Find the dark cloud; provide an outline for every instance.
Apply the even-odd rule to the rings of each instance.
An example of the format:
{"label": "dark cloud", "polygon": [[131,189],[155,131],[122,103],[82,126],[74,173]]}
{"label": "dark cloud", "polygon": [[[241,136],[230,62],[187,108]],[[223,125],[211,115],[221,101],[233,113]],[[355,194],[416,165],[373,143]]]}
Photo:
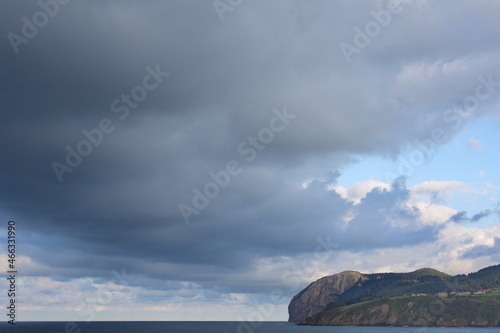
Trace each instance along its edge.
{"label": "dark cloud", "polygon": [[[176,217],[172,220],[155,218],[146,210],[142,215],[138,213],[128,217],[105,211],[74,213],[74,220],[66,220],[67,226],[56,225],[64,236],[54,237],[49,243],[45,237],[33,242],[25,251],[33,258],[50,268],[31,272],[33,274],[48,274],[77,277],[83,275],[110,276],[110,267],[126,267],[129,272],[158,279],[195,281],[211,288],[223,285],[225,290],[231,289],[238,292],[255,292],[278,287],[280,281],[269,281],[256,283],[244,278],[236,282],[229,277],[234,274],[251,273],[259,259],[286,256],[298,256],[315,251],[318,245],[317,238],[326,234],[330,235],[338,250],[359,252],[385,248],[407,246],[433,241],[439,229],[435,227],[421,227],[417,221],[420,215],[418,209],[406,206],[409,193],[402,179],[397,180],[390,191],[375,188],[356,206],[342,198],[334,191],[328,190],[331,178],[327,182],[315,181],[306,188],[285,185],[283,179],[265,186],[268,179],[257,177],[263,181],[250,188],[246,178],[254,179],[251,170],[235,180],[234,188],[227,188],[227,195],[221,195],[190,226],[178,222]],[[350,212],[356,216],[347,223],[342,219]],[[270,191],[272,195],[263,200]],[[68,238],[73,239],[69,247]],[[234,199],[237,192],[240,198]]]}
{"label": "dark cloud", "polygon": [[467,217],[467,212],[463,211],[459,212],[451,217],[450,220],[451,221],[459,223],[470,222],[478,222],[484,218],[488,217],[492,214],[492,210],[485,210],[475,214],[471,217]]}
{"label": "dark cloud", "polygon": [[497,262],[500,261],[500,237],[495,237],[493,246],[481,245],[476,246],[468,250],[463,254],[462,254],[461,258],[468,259],[474,259],[479,257],[490,256],[493,262]]}
{"label": "dark cloud", "polygon": [[464,211],[461,211],[451,217],[450,220],[454,222],[462,222],[467,221],[469,220],[466,215],[468,213]]}
{"label": "dark cloud", "polygon": [[486,210],[484,211],[483,211],[473,215],[471,218],[471,222],[477,222],[484,218],[489,216],[491,213],[491,211],[490,210]]}
{"label": "dark cloud", "polygon": [[[351,164],[357,154],[393,156],[416,139],[425,139],[437,126],[445,126],[441,111],[473,91],[477,77],[498,64],[496,40],[498,36],[496,17],[475,12],[449,10],[455,3],[435,5],[435,12],[423,4],[405,4],[405,10],[348,65],[338,46],[341,41],[353,42],[355,25],[363,26],[371,18],[370,11],[384,9],[385,2],[358,2],[354,5],[328,1],[261,1],[245,2],[220,22],[211,2],[193,1],[72,1],[59,7],[59,12],[15,53],[7,37],[0,42],[0,107],[3,115],[0,124],[0,211],[22,223],[26,254],[45,267],[32,267],[28,274],[64,277],[110,276],[110,267],[124,267],[147,278],[177,281],[197,281],[213,287],[257,290],[257,283],[229,276],[253,270],[259,258],[302,255],[315,250],[318,235],[331,234],[342,250],[357,251],[406,246],[434,240],[437,229],[418,225],[419,211],[406,205],[409,193],[401,179],[388,191],[374,189],[356,206],[326,188],[339,178],[338,170]],[[192,202],[193,192],[211,181],[209,173],[223,170],[231,159],[238,161],[243,171],[186,226],[177,205]],[[51,165],[55,161],[65,164],[68,146],[74,149],[86,138],[82,131],[97,129],[103,118],[109,118],[115,127],[60,183]],[[458,57],[469,65],[463,74],[438,80],[439,96],[425,80],[406,78],[400,73],[418,63],[449,62]],[[112,102],[143,83],[148,66],[170,73],[123,121],[112,109]],[[297,116],[248,162],[238,151],[239,145],[269,126],[276,108]],[[0,3],[0,32],[21,34],[24,16],[30,20],[41,9],[37,1],[18,2],[10,0]],[[483,21],[469,34],[456,34],[456,23],[481,16]],[[345,223],[344,217],[355,212],[354,218]],[[319,179],[304,189],[302,185],[313,179]],[[486,215],[476,214],[471,220],[478,220]]]}
{"label": "dark cloud", "polygon": [[434,227],[423,227],[417,222],[420,216],[420,212],[416,207],[407,205],[407,201],[409,197],[409,192],[405,184],[405,179],[401,177],[394,181],[390,191],[384,190],[380,188],[375,188],[362,199],[360,204],[352,208],[355,216],[346,226],[339,225],[339,238],[341,243],[343,243],[345,248],[363,250],[378,248],[408,246],[431,241],[435,238],[438,228]]}

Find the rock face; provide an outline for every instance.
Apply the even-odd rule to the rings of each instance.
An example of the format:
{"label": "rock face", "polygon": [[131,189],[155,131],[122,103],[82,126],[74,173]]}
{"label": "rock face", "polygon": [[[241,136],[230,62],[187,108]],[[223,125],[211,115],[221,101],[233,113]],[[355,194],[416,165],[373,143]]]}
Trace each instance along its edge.
{"label": "rock face", "polygon": [[324,310],[328,304],[337,300],[340,294],[349,289],[359,281],[365,279],[363,274],[353,271],[345,271],[340,273],[322,278],[312,283],[293,298],[290,303],[288,308],[289,314],[289,321],[294,322],[299,322]]}

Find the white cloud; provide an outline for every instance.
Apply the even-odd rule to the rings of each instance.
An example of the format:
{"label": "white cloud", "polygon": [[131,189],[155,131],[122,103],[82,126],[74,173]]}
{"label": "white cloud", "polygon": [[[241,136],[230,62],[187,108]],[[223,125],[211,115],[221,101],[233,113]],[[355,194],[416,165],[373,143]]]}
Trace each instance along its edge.
{"label": "white cloud", "polygon": [[419,202],[414,204],[418,209],[421,213],[420,220],[424,225],[443,224],[447,222],[451,217],[457,213],[457,210],[445,206],[428,203],[423,202]]}
{"label": "white cloud", "polygon": [[343,198],[352,202],[356,205],[360,203],[361,199],[362,199],[371,191],[375,188],[380,188],[386,190],[390,190],[391,185],[386,183],[374,180],[366,180],[368,181],[359,182],[348,188],[341,186],[333,186],[330,188],[340,194],[342,198]]}
{"label": "white cloud", "polygon": [[356,253],[348,251],[342,251],[331,257],[324,265],[329,269],[327,274],[333,274],[345,270],[355,270],[366,273],[377,272],[406,272],[425,267],[431,267],[452,275],[473,272],[487,266],[499,264],[489,257],[484,257],[473,259],[464,259],[460,257],[467,251],[478,245],[493,246],[495,237],[500,237],[500,227],[496,226],[487,229],[477,228],[470,228],[454,223],[448,223],[440,232],[436,241],[411,246],[373,250]]}
{"label": "white cloud", "polygon": [[473,193],[478,195],[479,196],[480,196],[479,200],[483,200],[485,198],[488,200],[492,202],[498,202],[498,198],[497,198],[500,187],[490,183],[486,182],[477,186],[473,189]]}
{"label": "white cloud", "polygon": [[[22,316],[26,315],[32,320],[61,320],[61,314],[67,321],[122,320],[190,320],[194,316],[199,320],[235,320],[238,316],[247,321],[246,316],[260,307],[261,301],[252,294],[236,293],[222,293],[218,299],[214,300],[199,288],[195,296],[185,297],[167,297],[162,290],[149,290],[142,287],[134,287],[124,286],[120,292],[106,284],[97,284],[91,279],[76,279],[62,282],[43,277],[24,277],[18,283],[23,292],[19,299],[21,304]],[[270,294],[268,299],[263,298],[263,302],[268,304],[267,308],[273,310],[265,320],[286,320],[286,309],[288,298],[283,298],[281,303],[273,304]],[[134,294],[132,299],[129,294]],[[150,299],[153,295],[155,300]]]}
{"label": "white cloud", "polygon": [[480,141],[472,137],[468,139],[467,143],[467,147],[473,150],[482,150],[483,148],[483,147]]}
{"label": "white cloud", "polygon": [[435,202],[443,201],[445,202],[449,200],[457,191],[465,191],[470,189],[470,185],[459,181],[427,181],[425,182],[414,186],[410,189],[414,201]]}

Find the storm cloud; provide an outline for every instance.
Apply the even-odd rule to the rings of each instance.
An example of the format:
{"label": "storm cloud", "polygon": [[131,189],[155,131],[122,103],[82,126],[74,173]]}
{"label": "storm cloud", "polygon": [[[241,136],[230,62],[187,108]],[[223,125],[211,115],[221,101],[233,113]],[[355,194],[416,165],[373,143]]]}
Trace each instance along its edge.
{"label": "storm cloud", "polygon": [[[481,100],[481,111],[451,112],[480,86],[481,94],[498,90],[499,46],[500,26],[497,22],[497,2],[446,1],[438,3],[397,1],[399,11],[383,29],[347,61],[339,45],[343,42],[355,45],[356,32],[389,7],[386,1],[333,2],[329,1],[247,1],[220,16],[211,1],[23,1],[7,0],[0,5],[0,30],[5,37],[0,44],[0,107],[3,115],[0,124],[0,217],[18,220],[24,253],[34,264],[25,267],[27,276],[48,276],[64,281],[85,277],[112,279],[111,269],[125,268],[137,277],[130,285],[168,290],[192,282],[217,300],[221,293],[265,293],[283,282],[268,272],[256,279],[254,273],[264,261],[300,257],[315,251],[318,236],[331,235],[339,251],[358,252],[416,246],[436,241],[443,225],[421,224],[422,212],[412,201],[403,176],[384,188],[374,186],[357,203],[349,200],[333,189],[342,173],[362,155],[394,158],[417,142],[428,142],[437,128],[444,132],[439,145],[450,141],[469,121],[494,114],[495,97]],[[22,37],[27,21],[36,23],[36,13],[44,10],[41,3],[57,6],[57,12],[37,28],[37,34],[17,44],[7,37],[10,32]],[[226,174],[231,160],[240,168],[220,185],[214,179],[214,174]],[[180,210],[181,203],[196,209],[188,225]],[[215,196],[203,190],[209,182],[219,186]],[[272,120],[287,110],[290,121]],[[208,202],[195,207],[197,192]],[[469,219],[476,222],[490,213],[486,211]],[[462,211],[451,218],[450,223],[463,220]]]}

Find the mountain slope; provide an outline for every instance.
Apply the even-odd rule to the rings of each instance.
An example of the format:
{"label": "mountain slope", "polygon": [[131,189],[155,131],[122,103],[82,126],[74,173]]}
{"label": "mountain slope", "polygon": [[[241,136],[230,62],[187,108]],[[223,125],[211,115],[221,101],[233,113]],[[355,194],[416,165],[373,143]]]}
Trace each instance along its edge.
{"label": "mountain slope", "polygon": [[[407,273],[387,273],[365,274],[349,271],[323,278],[313,283],[294,297],[289,306],[290,321],[301,321],[322,311],[348,307],[355,304],[376,300],[420,294],[434,295],[440,292],[458,292],[500,288],[500,265],[485,268],[477,272],[466,275],[452,276],[430,268],[425,268]],[[346,280],[345,275],[353,277]]]}
{"label": "mountain slope", "polygon": [[361,273],[352,271],[345,271],[340,273],[322,278],[312,283],[293,298],[290,303],[288,308],[289,314],[289,321],[300,321],[305,318],[313,315],[321,311],[325,310],[328,304],[337,300],[339,296],[365,276]]}

